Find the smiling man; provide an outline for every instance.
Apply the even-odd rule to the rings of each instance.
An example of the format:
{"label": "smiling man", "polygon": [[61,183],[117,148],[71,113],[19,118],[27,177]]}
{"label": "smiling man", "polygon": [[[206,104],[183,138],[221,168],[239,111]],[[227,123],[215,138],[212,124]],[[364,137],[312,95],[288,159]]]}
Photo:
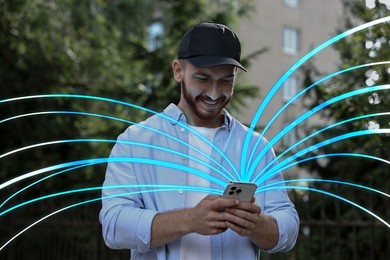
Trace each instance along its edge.
{"label": "smiling man", "polygon": [[[103,205],[100,215],[105,242],[109,247],[117,249],[131,249],[133,259],[257,259],[259,250],[270,252],[286,251],[293,247],[297,238],[299,227],[298,215],[284,188],[274,189],[256,194],[249,203],[208,194],[207,189],[224,189],[218,182],[228,183],[230,178],[218,169],[241,169],[240,155],[248,129],[229,114],[225,108],[233,96],[236,73],[239,68],[246,71],[240,62],[241,48],[239,40],[234,32],[224,25],[213,23],[202,23],[193,27],[184,35],[179,47],[178,58],[172,62],[173,75],[181,89],[181,97],[178,105],[170,104],[161,115],[155,115],[136,125],[129,127],[119,138],[109,157],[148,159],[150,163],[131,162],[109,163],[103,188]],[[260,137],[258,133],[253,133],[248,149],[248,155],[252,152],[259,153],[268,142],[262,138],[258,147],[254,145]],[[256,167],[256,173],[271,163],[275,157],[274,153],[271,149]],[[160,191],[154,186],[153,192],[142,185],[167,185],[179,187],[175,190]],[[259,187],[283,181],[282,175],[277,173],[259,185]],[[203,176],[183,171],[183,167],[201,172]],[[155,162],[162,162],[178,166],[171,168]],[[198,133],[205,138],[200,138],[194,132]]]}
{"label": "smiling man", "polygon": [[231,65],[222,65],[212,68],[200,68],[196,67],[186,60],[175,60],[172,65],[175,79],[181,83],[181,98],[178,107],[186,116],[188,124],[202,127],[215,128],[221,126],[223,122],[223,115],[222,111],[232,98],[236,68]]}

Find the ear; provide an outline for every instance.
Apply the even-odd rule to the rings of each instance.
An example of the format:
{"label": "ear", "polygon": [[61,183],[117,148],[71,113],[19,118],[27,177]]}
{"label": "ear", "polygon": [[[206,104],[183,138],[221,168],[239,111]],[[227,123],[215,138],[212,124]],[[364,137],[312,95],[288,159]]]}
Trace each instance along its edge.
{"label": "ear", "polygon": [[174,79],[179,83],[181,82],[184,76],[184,71],[182,66],[178,60],[176,58],[172,63],[172,67]]}

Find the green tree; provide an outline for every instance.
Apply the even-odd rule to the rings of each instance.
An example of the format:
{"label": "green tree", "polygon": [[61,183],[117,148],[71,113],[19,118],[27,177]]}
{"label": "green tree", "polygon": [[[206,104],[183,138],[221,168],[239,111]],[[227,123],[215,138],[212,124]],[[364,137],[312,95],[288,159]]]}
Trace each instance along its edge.
{"label": "green tree", "polygon": [[[310,204],[313,214],[311,218],[337,224],[344,223],[344,227],[322,229],[322,234],[314,229],[310,234],[312,241],[319,241],[326,244],[311,243],[310,249],[311,255],[318,255],[325,259],[384,259],[389,255],[388,246],[390,242],[389,229],[382,223],[370,215],[351,205],[323,195],[310,194]],[[340,156],[330,157],[307,161],[300,166],[324,179],[345,181],[374,188],[389,193],[390,182],[388,176],[390,166],[382,161],[360,157]],[[354,66],[389,60],[390,56],[389,42],[390,38],[390,25],[384,23],[356,33],[338,42],[334,46],[341,60],[340,71]],[[361,68],[341,74],[310,90],[306,96],[305,101],[310,109],[335,97],[351,91],[368,87],[388,84],[389,80],[388,65],[375,65]],[[308,134],[329,125],[365,115],[389,112],[390,102],[390,90],[383,90],[359,95],[340,101],[321,110],[321,123],[306,133]],[[389,161],[390,134],[376,134],[350,138],[324,146],[306,155],[305,158],[337,153],[350,153],[374,156]],[[353,201],[389,222],[389,199],[385,196],[359,188],[336,184],[323,184],[317,183],[310,186],[339,195]],[[377,0],[373,6],[367,6],[368,1],[343,1],[345,12],[345,23],[339,32],[376,19],[390,15],[389,6]],[[390,129],[389,120],[389,115],[377,115],[354,120],[344,124],[338,125],[322,133],[311,140],[311,145],[345,134],[371,129]],[[307,66],[304,69],[307,78],[304,88],[320,77],[317,69]],[[327,239],[319,240],[324,234]],[[303,217],[307,213],[302,209]],[[310,145],[306,142],[305,147]]]}
{"label": "green tree", "polygon": [[[98,96],[116,99],[159,111],[171,102],[177,102],[179,95],[178,86],[172,78],[170,63],[175,57],[177,46],[184,31],[197,22],[211,20],[234,26],[239,15],[248,14],[254,1],[186,1],[160,0],[76,1],[72,0],[60,1],[35,0],[33,1],[0,1],[1,26],[1,54],[0,75],[2,83],[1,97],[6,98],[38,94],[65,93]],[[36,120],[37,117],[10,122],[2,125],[2,129],[7,134],[7,138],[0,141],[3,152],[35,142],[82,137],[111,137],[123,130],[123,124],[95,117],[54,115],[46,116],[41,120]],[[2,118],[35,111],[60,110],[69,110],[95,113],[98,111],[109,115],[134,121],[138,121],[148,115],[136,109],[100,101],[62,99],[38,99],[31,101],[22,101],[3,104],[1,110]],[[65,149],[47,156],[35,155],[34,161],[38,161],[45,165],[51,156],[68,160],[90,155],[107,155],[110,145],[103,149],[95,149],[92,154],[88,153],[89,147],[76,153],[70,153]],[[239,84],[233,108],[238,109],[243,105],[243,97],[256,95],[257,87]],[[163,31],[160,37],[153,40],[159,43],[154,48],[150,47],[150,35],[147,28],[155,22],[161,23]],[[21,168],[8,159],[3,167],[9,172],[21,172]],[[25,131],[27,126],[35,132]],[[31,165],[26,165],[26,169],[31,169]]]}
{"label": "green tree", "polygon": [[[67,0],[62,1],[46,0],[2,0],[0,4],[0,99],[25,96],[57,93],[96,96],[123,101],[160,112],[169,103],[178,101],[179,95],[177,84],[172,77],[171,62],[175,57],[180,38],[189,27],[199,22],[211,20],[236,27],[240,16],[249,15],[254,5],[254,0],[229,1],[127,0],[89,0],[85,1]],[[38,143],[59,140],[87,138],[113,139],[130,124],[93,116],[69,114],[47,114],[19,118],[1,123],[0,154]],[[113,143],[66,143],[39,147],[0,158],[0,183],[22,174],[53,165],[77,160],[108,156]],[[52,111],[67,111],[100,114],[137,122],[151,115],[138,109],[105,101],[60,97],[56,98],[41,98],[0,103],[0,120],[24,114]],[[105,165],[84,168],[42,181],[9,201],[6,206],[11,206],[31,198],[65,190],[97,186],[103,182]],[[257,95],[257,87],[246,85],[244,79],[240,78],[232,108],[241,109],[245,97]],[[28,224],[46,212],[37,209],[28,214],[21,210],[11,214],[9,221],[20,219]],[[0,192],[1,201],[42,176],[12,185]],[[27,236],[25,241],[42,251],[51,247],[44,239],[40,240],[38,231],[34,236]],[[161,25],[161,34],[151,34],[151,25]],[[243,62],[249,67],[249,60],[263,52],[259,51],[245,58]],[[88,193],[89,198],[99,197],[100,192]],[[38,254],[31,254],[29,259],[39,258]],[[91,216],[96,217],[97,211],[90,211]],[[19,251],[9,246],[13,252]]]}

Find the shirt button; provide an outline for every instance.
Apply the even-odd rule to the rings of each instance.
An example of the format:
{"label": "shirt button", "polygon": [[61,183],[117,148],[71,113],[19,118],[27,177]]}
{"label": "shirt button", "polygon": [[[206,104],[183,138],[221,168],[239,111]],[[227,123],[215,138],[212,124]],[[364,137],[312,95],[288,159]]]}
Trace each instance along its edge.
{"label": "shirt button", "polygon": [[178,190],[178,193],[181,194],[183,193],[183,190]]}
{"label": "shirt button", "polygon": [[181,128],[180,131],[183,132],[186,130],[183,128]]}

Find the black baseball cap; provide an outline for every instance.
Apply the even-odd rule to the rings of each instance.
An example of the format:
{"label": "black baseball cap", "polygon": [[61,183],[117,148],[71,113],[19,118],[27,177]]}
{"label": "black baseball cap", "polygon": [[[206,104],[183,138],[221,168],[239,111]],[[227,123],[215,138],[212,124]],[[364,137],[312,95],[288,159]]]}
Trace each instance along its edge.
{"label": "black baseball cap", "polygon": [[194,26],[185,33],[179,45],[178,56],[179,59],[188,59],[194,66],[201,67],[208,67],[222,65],[234,65],[245,71],[247,71],[241,63],[240,65],[241,47],[240,42],[236,34],[231,29],[224,25],[211,22],[206,22]]}

